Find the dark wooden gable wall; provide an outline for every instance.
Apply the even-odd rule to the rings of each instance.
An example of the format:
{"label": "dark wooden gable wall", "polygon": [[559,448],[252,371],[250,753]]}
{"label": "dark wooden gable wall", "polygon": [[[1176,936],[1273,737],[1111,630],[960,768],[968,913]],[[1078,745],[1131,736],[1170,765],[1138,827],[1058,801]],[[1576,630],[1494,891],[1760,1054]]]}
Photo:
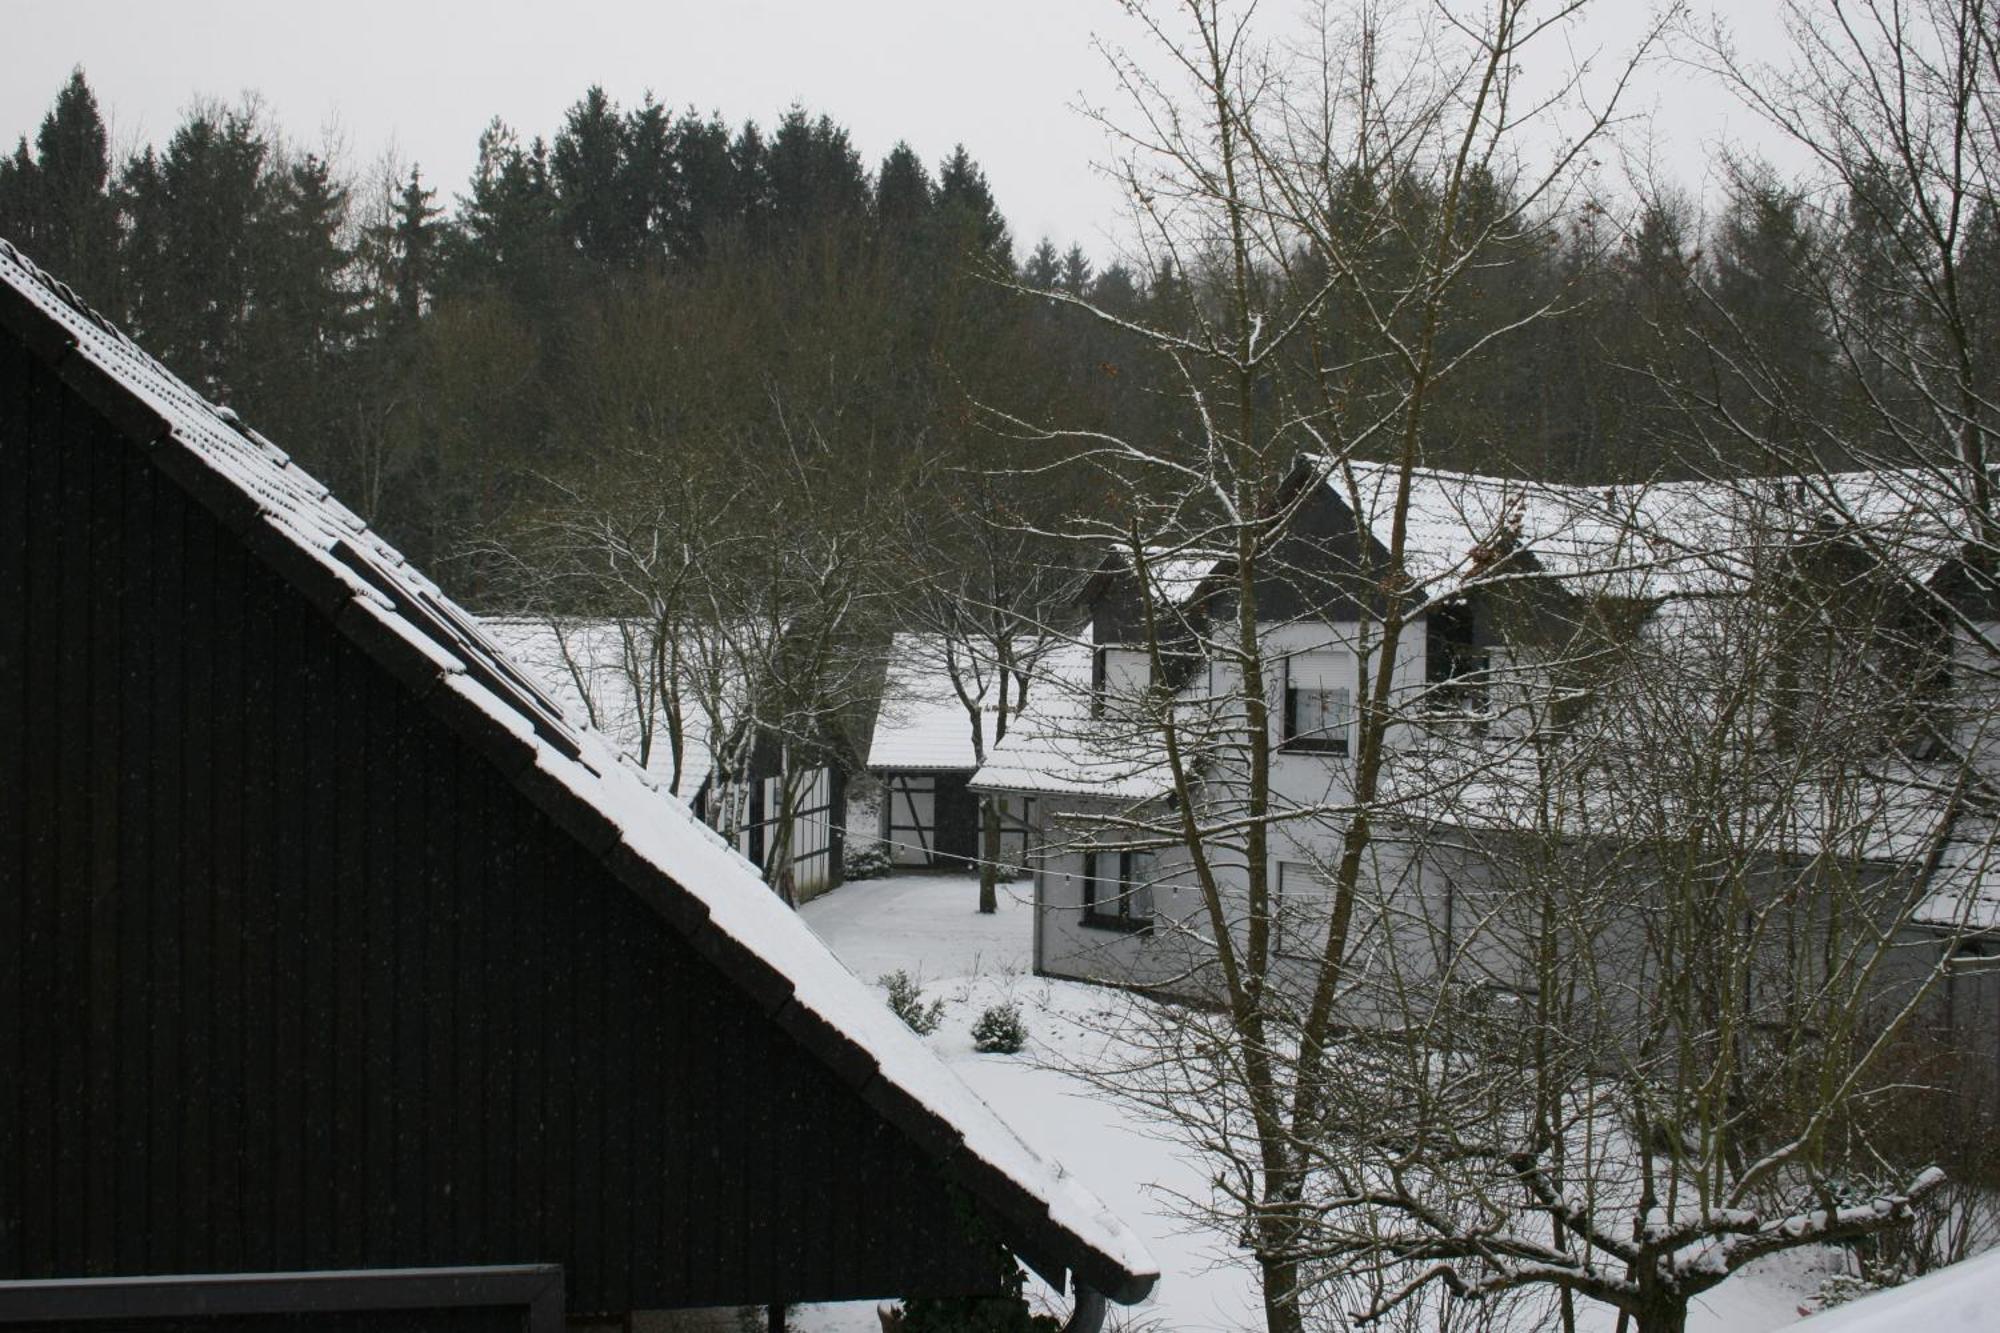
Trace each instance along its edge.
{"label": "dark wooden gable wall", "polygon": [[0,1278],[528,1262],[562,1263],[573,1312],[988,1289],[996,1276],[991,1234],[938,1170],[468,747],[11,338],[0,335]]}
{"label": "dark wooden gable wall", "polygon": [[[1319,485],[1299,503],[1285,529],[1261,559],[1257,595],[1261,621],[1357,621],[1361,615],[1356,589],[1373,587],[1385,570],[1386,552],[1362,534],[1346,504],[1327,485]],[[1086,593],[1095,644],[1145,644],[1145,619],[1136,577],[1119,562],[1108,562]],[[1187,609],[1213,617],[1233,614],[1236,564],[1233,558],[1220,562],[1207,581],[1201,600]],[[1165,616],[1161,630],[1179,640],[1184,629],[1173,616]],[[1287,483],[1296,487],[1308,473],[1301,472]]]}

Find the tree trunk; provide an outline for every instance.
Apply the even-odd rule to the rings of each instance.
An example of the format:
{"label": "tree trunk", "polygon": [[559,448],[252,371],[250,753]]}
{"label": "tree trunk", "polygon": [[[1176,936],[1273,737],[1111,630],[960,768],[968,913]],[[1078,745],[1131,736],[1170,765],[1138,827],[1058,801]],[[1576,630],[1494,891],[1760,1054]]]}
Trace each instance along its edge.
{"label": "tree trunk", "polygon": [[1637,1333],[1685,1333],[1687,1322],[1687,1306],[1684,1301],[1677,1303],[1662,1302],[1640,1312],[1637,1316]]}
{"label": "tree trunk", "polygon": [[1259,1260],[1267,1333],[1303,1333],[1303,1323],[1298,1301],[1298,1266],[1295,1260]]}
{"label": "tree trunk", "polygon": [[979,902],[978,910],[982,914],[993,914],[997,912],[997,877],[1000,846],[1000,821],[997,797],[988,795],[981,798],[981,817],[982,823]]}

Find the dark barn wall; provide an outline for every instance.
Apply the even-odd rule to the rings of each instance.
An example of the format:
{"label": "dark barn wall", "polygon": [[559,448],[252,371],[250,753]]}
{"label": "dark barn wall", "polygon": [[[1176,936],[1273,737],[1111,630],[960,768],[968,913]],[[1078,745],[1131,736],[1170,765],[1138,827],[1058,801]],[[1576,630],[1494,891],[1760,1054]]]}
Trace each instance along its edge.
{"label": "dark barn wall", "polygon": [[936,835],[934,851],[944,866],[955,868],[974,863],[979,854],[979,816],[977,796],[968,789],[969,774],[941,772],[936,775]]}
{"label": "dark barn wall", "polygon": [[956,1196],[903,1139],[454,734],[23,350],[0,334],[0,1128],[0,1278],[540,1262],[563,1264],[575,1312],[990,1286],[991,1250],[968,1241]]}

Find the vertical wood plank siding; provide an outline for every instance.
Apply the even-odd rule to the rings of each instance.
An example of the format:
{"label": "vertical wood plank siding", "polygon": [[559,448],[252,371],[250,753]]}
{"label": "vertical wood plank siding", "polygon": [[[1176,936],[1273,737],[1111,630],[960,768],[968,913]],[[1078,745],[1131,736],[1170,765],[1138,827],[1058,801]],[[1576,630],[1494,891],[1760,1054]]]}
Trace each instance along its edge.
{"label": "vertical wood plank siding", "polygon": [[964,1195],[507,782],[11,339],[0,341],[0,1278],[545,1262],[564,1265],[573,1312],[991,1288],[992,1247],[969,1235]]}

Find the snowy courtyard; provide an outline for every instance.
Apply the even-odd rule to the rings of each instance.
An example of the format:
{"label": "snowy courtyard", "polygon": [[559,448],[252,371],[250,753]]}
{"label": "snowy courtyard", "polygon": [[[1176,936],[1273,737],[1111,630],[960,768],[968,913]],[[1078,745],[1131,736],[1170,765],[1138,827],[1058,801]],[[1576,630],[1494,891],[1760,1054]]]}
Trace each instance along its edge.
{"label": "snowy courtyard", "polygon": [[[1262,1326],[1253,1274],[1233,1253],[1226,1237],[1195,1229],[1172,1214],[1169,1196],[1202,1189],[1200,1165],[1182,1147],[1150,1132],[1135,1108],[1107,1097],[1072,1071],[1102,1059],[1107,1021],[1138,1000],[1111,989],[1033,976],[1028,884],[1003,886],[996,916],[976,913],[976,883],[962,875],[901,875],[847,884],[800,909],[807,923],[857,976],[869,982],[900,969],[920,981],[927,999],[944,1000],[942,1023],[926,1043],[1038,1151],[1072,1171],[1137,1230],[1160,1263],[1162,1278],[1155,1296],[1134,1310],[1113,1309],[1110,1327],[1158,1333],[1228,1333]],[[1761,1333],[1797,1322],[1797,1306],[1817,1285],[1812,1252],[1752,1267],[1699,1300],[1689,1319],[1690,1333]],[[986,1007],[1010,1001],[1020,1006],[1030,1042],[1019,1056],[979,1054],[974,1049],[970,1030]],[[798,1311],[791,1325],[808,1333],[875,1333],[880,1328],[871,1302]],[[1606,1306],[1580,1308],[1579,1327],[1610,1333],[1616,1317]]]}

